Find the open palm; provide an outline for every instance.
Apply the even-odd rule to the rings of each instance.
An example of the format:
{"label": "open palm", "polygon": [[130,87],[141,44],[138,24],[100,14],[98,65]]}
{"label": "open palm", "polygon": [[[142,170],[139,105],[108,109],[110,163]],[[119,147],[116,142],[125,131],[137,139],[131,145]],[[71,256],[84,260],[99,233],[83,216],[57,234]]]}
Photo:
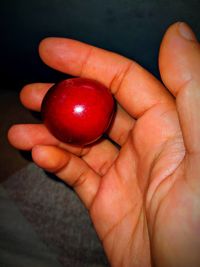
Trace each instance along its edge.
{"label": "open palm", "polygon": [[[40,54],[45,63],[58,70],[72,75],[95,79],[101,82],[111,90],[118,103],[117,113],[114,121],[108,133],[110,139],[103,139],[91,146],[83,148],[61,143],[53,137],[43,125],[16,125],[11,128],[8,135],[11,143],[19,149],[32,150],[33,160],[41,167],[54,173],[73,187],[85,205],[89,209],[92,220],[112,266],[151,266],[152,262],[159,266],[198,266],[200,259],[198,253],[200,246],[200,238],[197,238],[200,222],[200,185],[198,164],[200,143],[198,139],[200,129],[194,126],[200,122],[195,110],[200,102],[198,88],[192,78],[199,77],[200,71],[200,47],[192,34],[192,40],[185,40],[179,33],[179,29],[188,26],[178,23],[170,27],[162,42],[159,60],[161,77],[168,90],[149,73],[136,63],[116,54],[72,40],[61,38],[46,38],[40,45]],[[21,93],[21,101],[27,108],[39,111],[44,95],[52,84],[32,84],[26,86]],[[174,46],[179,47],[174,54]],[[193,76],[185,75],[186,71]],[[187,252],[192,248],[192,254]],[[195,96],[190,91],[195,91]]]}

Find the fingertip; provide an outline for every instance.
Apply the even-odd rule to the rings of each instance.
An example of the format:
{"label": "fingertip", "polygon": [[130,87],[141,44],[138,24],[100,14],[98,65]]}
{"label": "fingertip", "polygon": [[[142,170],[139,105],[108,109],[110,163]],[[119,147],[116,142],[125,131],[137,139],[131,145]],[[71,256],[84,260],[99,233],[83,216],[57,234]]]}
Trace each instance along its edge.
{"label": "fingertip", "polygon": [[40,54],[40,52],[44,52],[42,51],[45,50],[49,43],[49,41],[50,41],[55,38],[51,37],[47,37],[43,39],[40,41],[38,48]]}
{"label": "fingertip", "polygon": [[[48,146],[41,145],[37,145],[32,148],[32,158],[35,163],[40,167],[45,169],[49,167],[50,164],[51,166],[51,162],[49,160],[49,156],[50,152],[49,151]],[[53,163],[54,163],[53,159],[52,162]]]}
{"label": "fingertip", "polygon": [[48,59],[49,53],[52,53],[54,49],[55,49],[60,45],[62,45],[64,39],[65,42],[66,40],[66,38],[54,37],[47,37],[45,38],[39,43],[38,50],[40,56],[43,60],[44,62],[47,56]]}
{"label": "fingertip", "polygon": [[[164,34],[160,47],[160,56],[159,60],[163,54],[163,50],[165,50],[168,45],[170,40],[172,36],[176,35],[178,32],[178,26],[180,22],[176,22],[174,23],[169,26]],[[162,61],[159,61],[159,63],[162,63]],[[164,52],[165,54],[165,51]]]}
{"label": "fingertip", "polygon": [[15,130],[15,125],[13,125],[8,129],[7,136],[7,140],[8,140],[10,144],[14,146],[13,141],[14,137],[13,139]]}
{"label": "fingertip", "polygon": [[175,31],[177,31],[178,25],[182,22],[179,21],[177,21],[173,23],[169,25],[169,26],[164,35],[164,36],[171,33]]}
{"label": "fingertip", "polygon": [[176,96],[180,88],[187,82],[192,79],[199,79],[199,68],[200,48],[199,44],[195,35],[189,25],[184,22],[176,22],[169,27],[164,36],[160,47],[159,58],[159,67],[162,79],[168,89]]}
{"label": "fingertip", "polygon": [[179,29],[177,29],[180,36],[186,40],[188,41],[192,41],[196,42],[197,40],[197,38],[191,27],[186,23],[184,22],[180,22],[179,24],[178,22],[177,28]]}
{"label": "fingertip", "polygon": [[85,59],[85,53],[84,48],[87,52],[88,45],[81,43],[78,41],[67,38],[53,37],[47,37],[40,42],[38,50],[39,50],[39,54],[44,63],[53,68],[62,72],[70,74],[75,76],[79,76],[80,70],[80,66],[82,66],[82,63]]}
{"label": "fingertip", "polygon": [[32,148],[33,144],[30,138],[29,139],[25,130],[24,132],[24,128],[23,125],[17,124],[18,125],[14,125],[9,128],[7,134],[7,138],[10,144],[14,147],[18,149],[26,150],[30,150]]}
{"label": "fingertip", "polygon": [[45,37],[47,38],[43,38],[40,42],[38,47],[39,51],[43,51],[44,50],[53,44],[53,45],[56,44],[60,44],[60,43],[62,44],[64,42],[68,42],[69,39],[70,41],[70,39],[62,37]]}
{"label": "fingertip", "polygon": [[64,168],[67,163],[69,160],[69,153],[66,152],[59,148],[53,146],[41,145],[37,145],[33,147],[32,152],[32,158],[37,165],[42,168],[50,172],[57,172],[63,168]]}
{"label": "fingertip", "polygon": [[[196,35],[195,34],[192,29],[187,22],[178,21],[170,25],[166,31],[164,35],[163,40],[161,44],[161,49],[164,45],[164,48],[166,44],[171,41],[171,39],[175,37],[175,36],[180,38],[180,37],[188,41],[197,41]],[[166,42],[163,42],[164,41]]]}
{"label": "fingertip", "polygon": [[52,39],[55,39],[52,37],[47,37],[43,39],[42,39],[39,44],[38,48],[38,52],[40,57],[45,64],[48,64],[48,54],[51,53],[51,43]]}
{"label": "fingertip", "polygon": [[34,84],[29,84],[24,86],[21,91],[20,94],[20,100],[23,105],[27,108],[31,110],[38,111],[40,111],[42,101],[45,95],[49,89],[53,84],[54,83],[32,83]]}
{"label": "fingertip", "polygon": [[8,140],[15,148],[23,150],[31,150],[35,145],[40,144],[53,145],[57,145],[58,143],[57,139],[52,136],[43,124],[17,124],[12,126],[11,126],[7,134]]}
{"label": "fingertip", "polygon": [[25,85],[20,92],[19,97],[21,102],[26,108],[30,108],[30,104],[32,105],[32,102],[30,103],[29,98],[32,98],[32,84],[28,84],[30,85]]}

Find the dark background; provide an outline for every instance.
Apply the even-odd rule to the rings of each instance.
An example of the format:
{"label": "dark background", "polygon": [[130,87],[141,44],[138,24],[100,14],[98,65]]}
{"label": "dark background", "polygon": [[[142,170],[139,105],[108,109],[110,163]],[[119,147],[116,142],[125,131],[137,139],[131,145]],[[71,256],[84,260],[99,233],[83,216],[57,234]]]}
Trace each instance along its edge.
{"label": "dark background", "polygon": [[[200,40],[200,0],[68,0],[0,0],[0,113],[0,181],[16,206],[17,211],[6,202],[2,201],[0,189],[0,205],[2,228],[0,241],[4,248],[3,253],[9,261],[26,261],[25,265],[15,263],[11,266],[35,266],[36,255],[43,251],[26,227],[28,221],[42,242],[55,249],[63,261],[69,259],[81,264],[68,263],[63,266],[89,266],[88,260],[96,266],[102,261],[102,253],[95,244],[95,236],[91,231],[90,222],[79,202],[72,193],[55,180],[47,178],[41,170],[32,165],[25,166],[30,162],[29,154],[19,152],[10,146],[6,137],[8,129],[12,124],[21,123],[37,123],[39,120],[24,108],[20,104],[18,96],[21,87],[27,83],[38,82],[55,82],[67,76],[49,68],[42,63],[38,55],[38,44],[46,36],[57,36],[77,39],[121,54],[135,60],[159,77],[157,62],[159,47],[164,33],[169,25],[177,21],[185,21],[190,24]],[[47,259],[52,262],[53,253]],[[89,249],[92,243],[93,250]],[[11,247],[10,251],[4,249]],[[27,264],[28,258],[31,264]],[[34,258],[29,256],[34,254]]]}
{"label": "dark background", "polygon": [[0,25],[1,29],[0,46],[0,70],[1,84],[7,89],[20,90],[21,86],[29,82],[42,81],[57,81],[64,76],[49,69],[40,61],[37,50],[40,40],[48,36],[59,36],[77,39],[94,45],[120,53],[139,62],[145,67],[158,76],[157,63],[157,56],[160,42],[167,27],[171,24],[177,21],[185,21],[189,23],[200,37],[200,0],[135,0],[34,0],[0,0]]}
{"label": "dark background", "polygon": [[15,171],[25,166],[28,162],[21,153],[17,151],[9,145],[6,137],[8,129],[12,124],[19,123],[37,123],[38,121],[32,114],[23,108],[20,103],[18,97],[21,87],[27,83],[38,82],[55,82],[67,76],[49,68],[43,64],[38,55],[38,45],[41,40],[48,36],[57,36],[77,39],[105,49],[111,50],[133,59],[140,63],[158,77],[157,57],[161,40],[165,31],[169,25],[177,21],[185,21],[191,25],[200,39],[200,0],[95,0],[0,0],[0,80],[1,78],[0,88],[0,180],[3,180]]}

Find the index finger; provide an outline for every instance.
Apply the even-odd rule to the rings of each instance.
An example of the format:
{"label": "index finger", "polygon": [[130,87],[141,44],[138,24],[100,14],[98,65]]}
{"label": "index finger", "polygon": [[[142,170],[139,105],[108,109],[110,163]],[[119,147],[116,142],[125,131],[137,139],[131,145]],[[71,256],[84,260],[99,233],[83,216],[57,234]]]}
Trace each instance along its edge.
{"label": "index finger", "polygon": [[128,113],[137,118],[150,108],[158,103],[171,103],[173,99],[161,83],[152,75],[137,63],[120,55],[74,40],[63,38],[46,38],[40,43],[39,50],[42,60],[48,65],[55,69],[72,75],[94,79],[102,83],[111,90],[117,100]]}

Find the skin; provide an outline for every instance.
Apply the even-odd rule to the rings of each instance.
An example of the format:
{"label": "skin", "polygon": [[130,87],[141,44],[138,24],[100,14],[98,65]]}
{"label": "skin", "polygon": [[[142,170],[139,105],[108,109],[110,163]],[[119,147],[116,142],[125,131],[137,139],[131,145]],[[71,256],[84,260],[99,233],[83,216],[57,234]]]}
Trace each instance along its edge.
{"label": "skin", "polygon": [[[43,125],[13,125],[7,134],[12,145],[19,149],[26,150],[32,150],[32,156],[35,163],[42,168],[54,173],[61,179],[73,187],[89,211],[92,221],[112,267],[137,267],[160,266],[167,267],[200,266],[200,132],[200,117],[199,113],[200,97],[200,46],[193,32],[185,23],[174,23],[166,32],[162,41],[159,56],[159,68],[163,84],[135,62],[124,57],[74,40],[59,38],[48,38],[43,40],[39,47],[39,52],[42,59],[46,64],[55,69],[75,76],[91,78],[99,81],[109,88],[118,102],[117,114],[108,136],[119,145],[117,149],[107,138],[87,148],[75,147],[61,143],[52,136]],[[22,90],[20,96],[22,103],[29,109],[39,111],[43,97],[51,85],[38,83],[25,86]]]}

